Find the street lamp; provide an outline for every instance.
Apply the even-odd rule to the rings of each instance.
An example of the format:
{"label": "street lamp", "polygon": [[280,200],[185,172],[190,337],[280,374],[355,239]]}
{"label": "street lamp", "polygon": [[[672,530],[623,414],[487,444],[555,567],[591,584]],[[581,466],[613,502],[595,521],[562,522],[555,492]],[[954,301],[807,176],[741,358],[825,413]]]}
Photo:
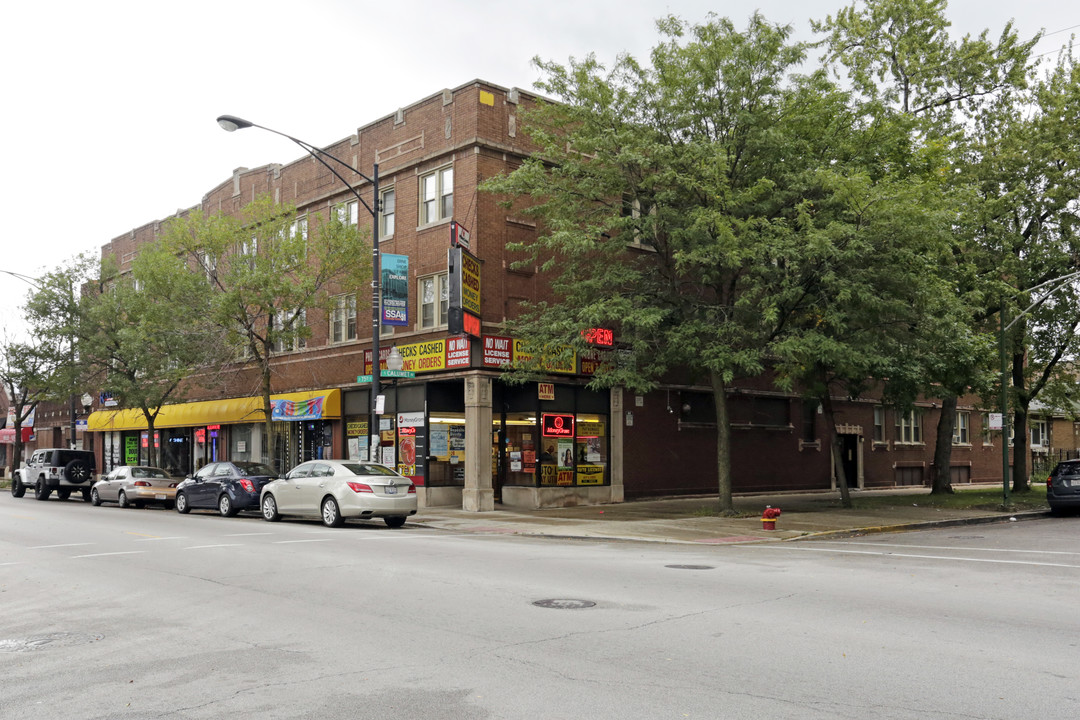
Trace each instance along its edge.
{"label": "street lamp", "polygon": [[[379,167],[377,162],[373,164],[373,175],[369,177],[338,158],[315,146],[282,132],[230,115],[222,115],[217,118],[218,124],[225,130],[230,132],[251,127],[259,128],[286,138],[295,143],[331,172],[356,198],[361,205],[371,214],[373,222],[372,253],[372,375],[369,421],[369,456],[371,461],[377,461],[378,429],[377,398],[379,394],[381,374],[380,357],[381,258],[379,247]],[[327,160],[347,169],[373,185],[373,201],[370,206],[358,192]]]}

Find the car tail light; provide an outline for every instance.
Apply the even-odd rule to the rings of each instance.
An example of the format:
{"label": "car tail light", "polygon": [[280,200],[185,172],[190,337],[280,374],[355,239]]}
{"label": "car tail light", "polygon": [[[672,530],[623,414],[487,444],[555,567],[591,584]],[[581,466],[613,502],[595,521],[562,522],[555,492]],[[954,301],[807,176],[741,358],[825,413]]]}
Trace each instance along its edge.
{"label": "car tail light", "polygon": [[251,480],[245,478],[241,478],[239,482],[245,491],[252,493],[256,490]]}
{"label": "car tail light", "polygon": [[355,482],[347,482],[348,486],[356,493],[373,493],[372,488],[368,485],[363,483]]}
{"label": "car tail light", "polygon": [[133,483],[134,486],[139,487],[150,487],[151,485],[149,482],[140,480]]}
{"label": "car tail light", "polygon": [[1046,484],[1046,488],[1048,491],[1052,489],[1052,475],[1049,475],[1047,479]]}
{"label": "car tail light", "polygon": [[169,488],[176,488],[178,485],[178,483],[174,482],[169,484]]}
{"label": "car tail light", "polygon": [[408,494],[416,494],[416,488],[414,484],[409,484]]}

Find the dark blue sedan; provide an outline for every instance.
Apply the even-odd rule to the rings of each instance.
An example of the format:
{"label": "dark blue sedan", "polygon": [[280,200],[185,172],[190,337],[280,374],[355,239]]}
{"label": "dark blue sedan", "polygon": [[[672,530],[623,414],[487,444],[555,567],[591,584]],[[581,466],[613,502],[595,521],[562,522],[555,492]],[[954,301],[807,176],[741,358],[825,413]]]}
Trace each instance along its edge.
{"label": "dark blue sedan", "polygon": [[175,508],[180,513],[187,513],[193,509],[217,509],[222,516],[232,516],[242,510],[258,510],[260,506],[260,495],[262,487],[272,480],[277,479],[279,475],[270,467],[260,463],[244,461],[211,463],[181,482],[176,489]]}

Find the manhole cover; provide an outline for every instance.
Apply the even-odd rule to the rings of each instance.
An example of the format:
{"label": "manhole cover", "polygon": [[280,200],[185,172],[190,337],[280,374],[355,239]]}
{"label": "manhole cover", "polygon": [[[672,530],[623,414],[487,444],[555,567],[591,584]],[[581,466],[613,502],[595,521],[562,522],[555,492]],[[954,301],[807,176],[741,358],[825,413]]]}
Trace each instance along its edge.
{"label": "manhole cover", "polygon": [[713,566],[703,565],[677,564],[672,565],[665,565],[666,568],[674,569],[695,570],[710,570],[715,568]]}
{"label": "manhole cover", "polygon": [[0,652],[26,652],[57,647],[67,647],[88,644],[101,640],[103,636],[99,634],[81,633],[56,632],[17,639],[6,639],[0,640]]}
{"label": "manhole cover", "polygon": [[532,604],[539,607],[558,609],[581,609],[594,607],[596,603],[591,601],[574,599],[548,599],[536,601]]}

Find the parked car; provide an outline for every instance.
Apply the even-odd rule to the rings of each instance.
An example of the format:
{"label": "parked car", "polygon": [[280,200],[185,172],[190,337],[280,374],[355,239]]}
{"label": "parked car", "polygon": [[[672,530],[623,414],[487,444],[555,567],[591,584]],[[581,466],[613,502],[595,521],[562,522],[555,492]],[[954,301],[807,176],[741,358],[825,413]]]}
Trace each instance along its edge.
{"label": "parked car", "polygon": [[95,507],[105,502],[116,502],[123,508],[131,507],[140,508],[147,504],[160,504],[168,509],[172,508],[178,483],[165,471],[159,468],[146,466],[121,466],[115,468],[95,483],[91,490],[91,502]]}
{"label": "parked car", "polygon": [[320,517],[326,526],[340,527],[346,518],[382,518],[387,525],[394,528],[403,526],[407,517],[416,514],[418,505],[415,486],[409,479],[380,464],[347,460],[314,460],[297,465],[284,478],[268,483],[262,490],[261,510],[263,519],[274,522],[284,515]]}
{"label": "parked car", "polygon": [[192,509],[217,509],[222,516],[232,516],[242,510],[255,510],[259,509],[260,493],[263,486],[280,476],[273,468],[260,463],[244,461],[211,463],[179,483],[176,491],[175,506],[178,513],[187,513]]}
{"label": "parked car", "polygon": [[26,464],[14,472],[10,490],[14,497],[22,497],[28,488],[33,488],[35,500],[46,501],[55,489],[60,499],[65,500],[75,491],[81,491],[84,501],[91,501],[91,488],[96,465],[95,456],[92,451],[61,448],[37,449]]}
{"label": "parked car", "polygon": [[1058,463],[1047,479],[1046,488],[1046,496],[1052,514],[1061,514],[1066,511],[1080,509],[1080,460],[1067,460]]}

